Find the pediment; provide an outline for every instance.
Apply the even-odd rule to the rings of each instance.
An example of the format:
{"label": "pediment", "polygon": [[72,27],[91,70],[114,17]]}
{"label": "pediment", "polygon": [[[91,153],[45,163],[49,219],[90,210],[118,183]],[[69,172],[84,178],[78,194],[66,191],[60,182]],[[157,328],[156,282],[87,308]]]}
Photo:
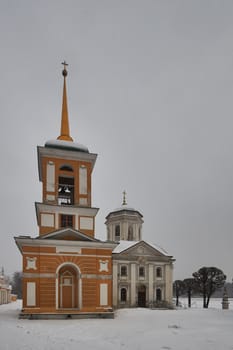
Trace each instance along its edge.
{"label": "pediment", "polygon": [[66,228],[58,230],[57,230],[41,236],[37,237],[39,239],[46,239],[61,240],[80,241],[85,241],[96,242],[100,241],[96,239],[77,230],[70,228]]}
{"label": "pediment", "polygon": [[[127,247],[127,245],[123,243],[123,248],[121,251],[121,242],[120,245],[116,248],[117,249],[113,252],[119,256],[124,257],[124,256],[137,258],[147,258],[145,259],[152,258],[172,258],[161,248],[151,244],[144,241],[140,241],[138,242],[132,242],[132,244]],[[126,247],[124,250],[124,245],[126,245]]]}

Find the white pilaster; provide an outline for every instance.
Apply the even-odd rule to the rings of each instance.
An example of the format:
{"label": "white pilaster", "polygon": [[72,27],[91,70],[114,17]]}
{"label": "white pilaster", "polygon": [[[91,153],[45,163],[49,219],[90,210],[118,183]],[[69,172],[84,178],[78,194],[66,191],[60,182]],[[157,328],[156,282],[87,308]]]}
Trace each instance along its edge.
{"label": "white pilaster", "polygon": [[117,307],[118,303],[118,266],[117,262],[113,262],[113,306],[114,308]]}
{"label": "white pilaster", "polygon": [[172,302],[172,269],[173,271],[172,265],[167,265],[169,264],[165,265],[165,277],[164,275],[165,281],[165,300],[170,303]]}
{"label": "white pilaster", "polygon": [[131,299],[130,304],[131,306],[135,306],[136,302],[136,265],[137,264],[133,263],[131,265]]}
{"label": "white pilaster", "polygon": [[149,281],[149,304],[152,300],[153,302],[153,289],[154,273],[154,265],[150,264],[149,265],[148,279]]}
{"label": "white pilaster", "polygon": [[128,236],[128,224],[127,222],[123,222],[121,227],[122,229],[121,236],[122,238],[120,239],[124,240],[127,240]]}

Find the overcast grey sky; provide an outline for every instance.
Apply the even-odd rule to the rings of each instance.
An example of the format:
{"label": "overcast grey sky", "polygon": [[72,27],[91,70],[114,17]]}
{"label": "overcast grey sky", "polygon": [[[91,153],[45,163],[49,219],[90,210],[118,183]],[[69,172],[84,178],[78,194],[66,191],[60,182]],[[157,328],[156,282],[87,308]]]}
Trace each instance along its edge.
{"label": "overcast grey sky", "polygon": [[204,265],[222,268],[230,282],[233,276],[233,136],[233,2],[221,0],[183,0],[127,0],[21,1],[1,0],[0,23],[1,66],[0,101],[1,131],[0,145],[1,159],[0,266],[4,266],[7,275],[21,269],[21,257],[12,237],[22,234],[38,235],[35,213],[34,202],[41,200],[41,185],[38,178],[36,146],[58,137],[60,126],[62,83],[61,62],[65,59],[68,63],[68,96],[71,134],[75,141],[85,144],[91,152],[99,154],[93,176],[93,205],[101,208],[96,220],[97,238],[106,239],[105,218],[108,212],[121,205],[123,189],[127,191],[128,204],[141,211],[144,216],[143,238],[161,246],[176,258],[174,277],[184,279]]}

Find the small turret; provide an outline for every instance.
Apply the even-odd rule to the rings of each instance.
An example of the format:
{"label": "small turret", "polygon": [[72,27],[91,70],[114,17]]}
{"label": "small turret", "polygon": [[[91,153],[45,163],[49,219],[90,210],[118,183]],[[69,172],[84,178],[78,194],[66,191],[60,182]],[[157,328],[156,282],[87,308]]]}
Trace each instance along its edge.
{"label": "small turret", "polygon": [[107,236],[108,240],[115,241],[125,240],[128,241],[140,241],[142,238],[142,233],[143,215],[137,210],[132,207],[128,206],[126,199],[126,190],[123,193],[123,199],[121,207],[117,208],[109,213],[106,218],[106,222],[105,223],[107,227]]}

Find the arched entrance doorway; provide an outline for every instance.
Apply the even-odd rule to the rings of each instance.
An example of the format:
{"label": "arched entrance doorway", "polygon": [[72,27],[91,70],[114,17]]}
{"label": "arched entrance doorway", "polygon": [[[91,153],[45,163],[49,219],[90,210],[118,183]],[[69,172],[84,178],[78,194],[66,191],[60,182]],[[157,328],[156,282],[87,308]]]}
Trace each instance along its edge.
{"label": "arched entrance doorway", "polygon": [[146,286],[144,285],[142,285],[138,287],[138,307],[146,307]]}
{"label": "arched entrance doorway", "polygon": [[69,265],[64,265],[59,271],[59,308],[63,308],[67,309],[74,308],[78,308],[78,274],[77,270],[73,267]]}
{"label": "arched entrance doorway", "polygon": [[157,288],[156,291],[156,301],[161,301],[162,299],[162,292],[160,288]]}
{"label": "arched entrance doorway", "polygon": [[127,289],[125,288],[121,288],[120,293],[120,298],[121,302],[124,302],[124,304],[127,300]]}

